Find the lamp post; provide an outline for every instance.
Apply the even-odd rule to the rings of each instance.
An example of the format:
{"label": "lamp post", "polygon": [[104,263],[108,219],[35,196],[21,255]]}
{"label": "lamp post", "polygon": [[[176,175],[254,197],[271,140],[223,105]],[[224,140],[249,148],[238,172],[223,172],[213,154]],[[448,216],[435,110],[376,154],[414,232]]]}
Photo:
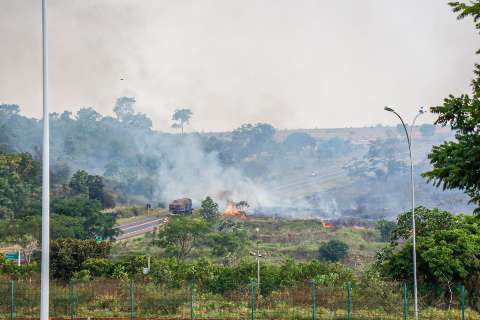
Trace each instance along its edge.
{"label": "lamp post", "polygon": [[256,252],[250,252],[251,255],[256,257],[257,267],[257,289],[259,295],[260,293],[260,259],[262,256],[259,251],[258,235],[260,230],[257,226],[255,229],[257,236],[257,242],[256,244],[257,248]]}
{"label": "lamp post", "polygon": [[414,319],[418,320],[417,278],[416,251],[416,233],[415,210],[415,193],[414,182],[413,165],[412,148],[413,130],[415,123],[419,116],[425,113],[423,107],[419,109],[418,113],[417,113],[408,129],[402,117],[391,107],[386,106],[384,110],[394,113],[399,119],[404,129],[407,141],[409,151],[410,167],[411,196],[412,214],[412,225],[413,261],[413,274],[414,296]]}
{"label": "lamp post", "polygon": [[50,173],[49,164],[50,166],[49,151],[49,122],[48,99],[47,92],[48,84],[47,27],[47,0],[42,0],[42,72],[43,94],[43,137],[42,160],[42,216],[41,239],[41,283],[40,320],[49,320],[49,256],[50,234],[50,212],[49,202],[50,180],[49,182]]}

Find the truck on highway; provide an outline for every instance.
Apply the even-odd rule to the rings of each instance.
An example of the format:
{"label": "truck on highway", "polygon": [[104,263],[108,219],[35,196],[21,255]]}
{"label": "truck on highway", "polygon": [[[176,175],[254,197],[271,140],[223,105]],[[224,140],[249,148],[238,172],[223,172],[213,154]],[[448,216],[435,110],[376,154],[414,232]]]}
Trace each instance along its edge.
{"label": "truck on highway", "polygon": [[170,213],[175,214],[192,214],[192,209],[193,211],[192,204],[192,200],[189,198],[179,198],[181,199],[176,199],[172,201],[169,205],[169,209]]}

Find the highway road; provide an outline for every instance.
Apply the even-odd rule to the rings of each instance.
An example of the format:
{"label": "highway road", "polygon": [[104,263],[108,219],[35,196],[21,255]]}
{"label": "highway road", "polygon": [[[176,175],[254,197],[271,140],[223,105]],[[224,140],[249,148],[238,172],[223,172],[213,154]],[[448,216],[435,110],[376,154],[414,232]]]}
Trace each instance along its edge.
{"label": "highway road", "polygon": [[168,217],[151,216],[151,217],[142,218],[140,219],[116,226],[115,229],[119,229],[121,233],[114,239],[121,240],[125,239],[144,234],[148,232],[152,232],[156,228],[168,222]]}

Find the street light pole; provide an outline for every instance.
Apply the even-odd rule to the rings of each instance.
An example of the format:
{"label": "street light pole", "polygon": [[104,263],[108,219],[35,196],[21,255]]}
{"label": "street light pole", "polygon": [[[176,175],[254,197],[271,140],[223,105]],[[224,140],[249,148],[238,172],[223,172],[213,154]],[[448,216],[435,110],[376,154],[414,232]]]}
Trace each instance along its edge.
{"label": "street light pole", "polygon": [[258,236],[259,232],[259,228],[257,226],[256,230],[257,236],[257,251],[256,255],[257,261],[257,280],[258,292],[260,295],[260,260],[259,243]]}
{"label": "street light pole", "polygon": [[412,213],[412,225],[413,263],[414,305],[414,319],[418,320],[418,305],[417,282],[417,274],[416,251],[416,232],[415,209],[415,191],[414,182],[413,163],[412,148],[413,130],[415,123],[419,116],[426,112],[421,108],[413,120],[409,130],[408,130],[406,125],[403,119],[393,108],[389,107],[385,107],[384,110],[394,113],[400,120],[402,125],[404,129],[407,140],[409,152],[410,166],[411,197]]}
{"label": "street light pole", "polygon": [[49,320],[49,256],[50,234],[49,194],[50,186],[50,173],[49,166],[50,162],[49,155],[49,122],[48,99],[47,93],[48,83],[47,30],[47,0],[42,0],[42,71],[43,93],[43,137],[42,160],[42,217],[41,240],[41,290],[40,313],[40,320]]}

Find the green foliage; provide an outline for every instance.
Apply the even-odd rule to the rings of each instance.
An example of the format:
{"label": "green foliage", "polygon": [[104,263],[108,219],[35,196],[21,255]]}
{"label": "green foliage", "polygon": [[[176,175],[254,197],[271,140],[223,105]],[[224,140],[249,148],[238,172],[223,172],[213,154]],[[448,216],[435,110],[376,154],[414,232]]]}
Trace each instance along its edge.
{"label": "green foliage", "polygon": [[70,181],[69,186],[71,190],[71,195],[78,195],[82,194],[87,195],[92,200],[97,200],[101,203],[103,208],[110,208],[115,206],[115,203],[111,194],[105,190],[104,181],[103,177],[96,175],[89,175],[86,171],[78,170],[72,177]]}
{"label": "green foliage", "polygon": [[96,236],[101,236],[104,238],[111,238],[117,234],[117,230],[113,228],[115,224],[115,218],[111,214],[102,212],[102,207],[98,201],[89,199],[86,195],[77,195],[79,196],[56,198],[51,203],[52,211],[59,215],[71,217],[76,219],[70,219],[76,226],[81,221],[83,225],[83,233],[77,235],[75,236],[84,239],[92,239]]}
{"label": "green foliage", "polygon": [[40,167],[38,162],[33,160],[32,156],[26,153],[16,154],[6,154],[0,153],[0,218],[8,218],[19,217],[29,215],[39,206],[40,182]]}
{"label": "green foliage", "polygon": [[104,258],[88,258],[83,262],[82,267],[82,269],[87,270],[88,270],[91,276],[96,277],[107,277],[112,274],[114,265],[112,261],[110,259]]}
{"label": "green foliage", "polygon": [[[40,239],[40,167],[39,162],[35,160],[28,153],[14,154],[6,154],[0,153],[0,240],[7,243],[20,244],[23,248],[30,247]],[[117,233],[113,228],[115,221],[114,216],[101,212],[102,208],[99,201],[107,203],[108,197],[103,188],[103,181],[101,177],[90,175],[84,171],[78,171],[70,181],[71,193],[67,195],[63,192],[57,192],[51,201],[51,239],[70,238],[88,239],[100,235],[106,238],[112,237]]]}
{"label": "green foliage", "polygon": [[155,243],[164,249],[167,256],[176,258],[179,261],[184,261],[195,247],[200,245],[204,241],[209,229],[209,225],[202,219],[194,219],[187,217],[172,217],[170,221],[158,235],[158,239]]}
{"label": "green foliage", "polygon": [[[436,209],[430,210],[419,206],[416,210],[417,218],[416,222],[417,230],[417,262],[418,278],[420,283],[439,286],[443,287],[446,292],[452,290],[452,286],[456,283],[462,283],[466,285],[467,290],[471,290],[471,300],[474,305],[480,298],[479,294],[475,294],[475,280],[480,274],[480,258],[477,254],[480,250],[480,227],[477,217],[461,215],[457,216],[447,212]],[[399,215],[396,229],[393,233],[392,242],[377,254],[376,266],[383,276],[399,281],[411,279],[412,273],[411,211]]]}
{"label": "green foliage", "polygon": [[333,239],[321,245],[319,249],[319,259],[322,260],[334,262],[341,261],[347,256],[349,248],[347,244],[340,240]]}
{"label": "green foliage", "polygon": [[[429,158],[433,168],[424,174],[428,181],[433,182],[437,187],[441,185],[445,189],[462,189],[470,196],[472,202],[480,206],[480,101],[480,65],[476,64],[474,70],[474,78],[472,82],[472,95],[464,94],[457,97],[450,95],[444,99],[443,105],[432,107],[431,112],[439,115],[435,123],[444,126],[449,125],[456,133],[456,141],[448,141],[432,148]],[[455,12],[459,14],[458,18],[460,19],[471,16],[475,19],[477,31],[480,30],[480,24],[478,20],[480,16],[480,2],[476,0],[469,4],[454,2],[450,4]],[[475,212],[480,212],[479,206]]]}
{"label": "green foliage", "polygon": [[387,242],[391,240],[392,233],[398,225],[395,222],[386,220],[381,220],[376,223],[376,229],[379,231],[381,240],[384,242]]}
{"label": "green foliage", "polygon": [[226,219],[221,222],[217,232],[212,232],[208,237],[208,243],[214,256],[224,258],[224,261],[228,263],[234,263],[242,256],[246,249],[248,242],[248,235],[246,230],[241,225],[230,220]]}
{"label": "green foliage", "polygon": [[[84,219],[81,217],[71,216],[60,214],[51,214],[51,239],[55,240],[65,238],[88,239],[88,232],[84,226]],[[34,220],[39,227],[36,233],[40,232],[41,217],[36,216]],[[38,239],[41,237],[38,233]]]}
{"label": "green foliage", "polygon": [[[416,235],[419,236],[427,235],[437,230],[443,230],[455,227],[455,225],[458,221],[456,217],[449,212],[437,208],[429,209],[422,206],[415,207]],[[397,218],[397,226],[392,233],[392,240],[397,241],[410,239],[412,232],[412,212],[411,210],[401,214]]]}
{"label": "green foliage", "polygon": [[92,276],[89,271],[90,270],[81,270],[77,272],[75,272],[72,276],[71,281],[77,283],[85,283],[91,281],[92,277]]}
{"label": "green foliage", "polygon": [[215,223],[218,220],[220,213],[219,214],[218,204],[213,201],[213,199],[208,196],[201,202],[200,214],[207,222],[211,223]]}
{"label": "green foliage", "polygon": [[107,258],[110,252],[111,247],[109,242],[105,241],[98,243],[94,240],[63,239],[52,241],[50,247],[50,269],[52,277],[66,281],[70,280],[74,273],[81,271],[84,267],[84,263],[89,259],[96,258]]}
{"label": "green foliage", "polygon": [[40,271],[39,264],[35,263],[26,264],[18,266],[16,262],[12,261],[5,261],[2,256],[0,259],[0,273],[9,277],[14,280],[21,279],[30,278]]}

